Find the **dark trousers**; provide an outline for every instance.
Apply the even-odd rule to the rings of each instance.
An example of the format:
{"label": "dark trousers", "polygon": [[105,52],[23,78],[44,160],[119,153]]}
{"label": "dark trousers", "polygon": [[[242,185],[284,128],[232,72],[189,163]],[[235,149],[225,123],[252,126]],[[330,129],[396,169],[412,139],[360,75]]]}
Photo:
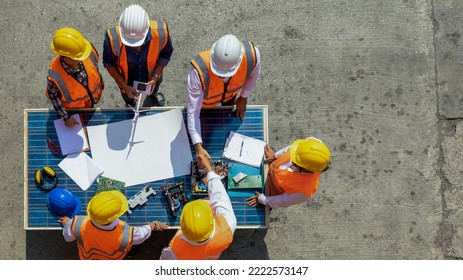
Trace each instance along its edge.
{"label": "dark trousers", "polygon": [[232,106],[236,99],[237,95],[236,96],[228,101],[224,102],[222,100],[221,105],[222,106]]}

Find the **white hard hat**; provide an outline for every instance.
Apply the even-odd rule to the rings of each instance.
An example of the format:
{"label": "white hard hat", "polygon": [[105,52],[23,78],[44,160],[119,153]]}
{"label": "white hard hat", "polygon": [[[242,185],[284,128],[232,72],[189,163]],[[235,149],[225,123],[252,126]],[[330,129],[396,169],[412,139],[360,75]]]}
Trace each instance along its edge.
{"label": "white hard hat", "polygon": [[233,35],[229,34],[222,37],[213,44],[211,51],[211,68],[213,73],[221,77],[231,77],[237,72],[243,57],[244,53],[244,47],[240,41]]}
{"label": "white hard hat", "polygon": [[145,39],[149,29],[149,18],[147,13],[141,6],[137,5],[129,5],[120,16],[119,25],[121,33],[121,39],[124,45],[128,46],[133,47],[141,46]]}

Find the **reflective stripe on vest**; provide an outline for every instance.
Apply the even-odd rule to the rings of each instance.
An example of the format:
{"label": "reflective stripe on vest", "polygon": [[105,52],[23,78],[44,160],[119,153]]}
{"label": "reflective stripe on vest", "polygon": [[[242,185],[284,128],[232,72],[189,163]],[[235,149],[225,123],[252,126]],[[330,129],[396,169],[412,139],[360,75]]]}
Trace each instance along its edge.
{"label": "reflective stripe on vest", "polygon": [[[150,79],[154,71],[160,53],[168,41],[167,27],[163,21],[150,21],[150,29],[152,38],[149,43],[147,63],[148,79]],[[124,77],[126,82],[128,81],[128,65],[126,51],[126,46],[122,44],[120,37],[120,28],[117,26],[107,30],[107,32],[113,53],[118,59],[117,63],[120,71]],[[157,45],[155,44],[157,39]]]}
{"label": "reflective stripe on vest", "polygon": [[[253,70],[255,68],[256,62],[255,50],[252,42],[247,41],[243,43],[245,53],[242,62],[236,74],[230,78],[226,92],[224,88],[224,84],[221,78],[216,75],[212,72],[210,59],[211,51],[207,50],[195,56],[190,62],[197,71],[202,85],[202,89],[204,94],[203,99],[203,108],[210,108],[215,106],[222,102],[228,101],[235,97],[240,91]],[[222,100],[223,93],[225,93],[224,99]]]}
{"label": "reflective stripe on vest", "polygon": [[199,68],[195,69],[197,70],[201,81],[204,94],[204,98],[208,98],[209,88],[210,79],[208,73],[208,67],[200,55],[196,55],[194,59],[194,60],[197,64]]}
{"label": "reflective stripe on vest", "polygon": [[[243,43],[245,50],[246,57],[248,58],[247,61],[247,70],[246,77],[247,79],[250,75],[255,66],[256,62],[254,46],[253,46],[252,42],[248,41],[243,42]],[[248,59],[251,58],[253,59]]]}
{"label": "reflective stripe on vest", "polygon": [[213,238],[207,242],[194,245],[184,240],[182,237],[181,229],[179,229],[169,245],[178,260],[214,260],[218,259],[223,251],[228,248],[233,240],[233,236],[230,228],[226,220],[223,216],[215,216],[215,230]]}
{"label": "reflective stripe on vest", "polygon": [[118,57],[120,56],[120,55],[122,44],[121,40],[119,36],[119,27],[117,26],[108,30],[108,34],[110,41],[110,45],[113,51],[113,54]]}
{"label": "reflective stripe on vest", "polygon": [[269,190],[270,196],[286,193],[290,194],[293,193],[303,193],[310,197],[317,191],[320,174],[315,172],[311,173],[303,173],[293,172],[286,170],[279,169],[280,165],[290,160],[290,152],[288,151],[283,154],[276,160],[270,164],[270,166],[267,181],[266,183]]}
{"label": "reflective stripe on vest", "polygon": [[[66,108],[80,108],[91,107],[91,101],[87,89],[70,75],[66,71],[62,66],[60,56],[57,56],[50,66],[48,78],[55,83],[61,93],[63,104]],[[98,57],[96,51],[92,50],[88,59],[82,61],[83,66],[87,74],[87,78],[88,88],[96,104],[100,100],[102,90],[101,77],[98,70]],[[48,97],[48,92],[45,93]]]}
{"label": "reflective stripe on vest", "polygon": [[[75,216],[72,227],[72,231],[76,239],[79,252],[79,257],[82,259],[123,259],[132,246],[133,228],[124,222],[120,221],[113,230],[109,230],[107,231],[99,229],[93,225],[89,218],[86,216]],[[113,244],[109,244],[108,242],[113,242],[118,239],[119,244],[117,247]],[[102,239],[95,243],[95,239],[100,238]],[[98,247],[94,245],[98,243]]]}

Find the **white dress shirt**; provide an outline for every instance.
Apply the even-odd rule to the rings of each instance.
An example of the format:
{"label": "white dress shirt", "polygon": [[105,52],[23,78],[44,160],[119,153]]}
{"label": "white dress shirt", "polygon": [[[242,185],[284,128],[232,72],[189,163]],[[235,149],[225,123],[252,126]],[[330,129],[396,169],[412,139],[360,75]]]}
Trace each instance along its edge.
{"label": "white dress shirt", "polygon": [[[134,227],[133,236],[133,240],[132,245],[138,245],[142,243],[151,236],[151,227],[148,225],[144,225],[142,226],[138,226]],[[73,219],[70,219],[63,228],[63,234],[65,241],[70,242],[75,241],[76,237],[72,233],[72,225]],[[94,226],[102,230],[110,230],[114,229],[119,222],[119,218],[107,225],[102,225],[92,222]]]}
{"label": "white dress shirt", "polygon": [[[306,194],[301,192],[302,193],[293,193],[289,194],[287,193],[283,193],[278,195],[266,197],[263,193],[258,196],[258,202],[265,205],[269,205],[273,209],[287,207],[305,202],[310,198]],[[277,169],[286,170],[290,172],[294,172],[291,168],[292,163],[291,159],[280,165]],[[275,158],[278,158],[290,149],[291,145],[285,148],[280,150],[275,153]],[[321,142],[323,141],[313,137],[309,137],[305,139],[313,139]]]}
{"label": "white dress shirt", "polygon": [[[223,216],[227,222],[227,223],[230,228],[233,236],[236,229],[237,221],[232,206],[231,201],[218,175],[211,170],[207,175],[207,183],[209,200],[214,216]],[[160,259],[163,260],[176,260],[175,254],[170,247],[165,247],[162,252]],[[203,245],[210,241],[214,236],[215,230],[206,242],[199,243],[189,240],[182,235],[181,238],[194,246]]]}
{"label": "white dress shirt", "polygon": [[[188,73],[187,88],[187,115],[188,131],[192,140],[192,144],[202,143],[200,118],[199,119],[202,106],[204,93],[199,75],[195,68],[191,66]],[[255,48],[256,58],[256,65],[248,78],[245,82],[239,95],[244,98],[248,98],[251,92],[255,87],[257,81],[260,75],[261,68],[260,61],[260,53],[256,46]],[[228,77],[223,79],[225,84],[230,78]]]}

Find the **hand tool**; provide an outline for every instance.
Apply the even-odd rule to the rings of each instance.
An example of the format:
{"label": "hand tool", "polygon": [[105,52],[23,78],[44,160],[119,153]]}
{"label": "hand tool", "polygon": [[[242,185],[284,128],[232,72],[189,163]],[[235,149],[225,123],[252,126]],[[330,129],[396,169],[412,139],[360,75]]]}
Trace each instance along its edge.
{"label": "hand tool", "polygon": [[46,138],[47,138],[47,144],[50,150],[53,154],[54,155],[56,156],[60,154],[61,152],[61,151],[58,145],[53,141],[51,139],[48,135]]}

